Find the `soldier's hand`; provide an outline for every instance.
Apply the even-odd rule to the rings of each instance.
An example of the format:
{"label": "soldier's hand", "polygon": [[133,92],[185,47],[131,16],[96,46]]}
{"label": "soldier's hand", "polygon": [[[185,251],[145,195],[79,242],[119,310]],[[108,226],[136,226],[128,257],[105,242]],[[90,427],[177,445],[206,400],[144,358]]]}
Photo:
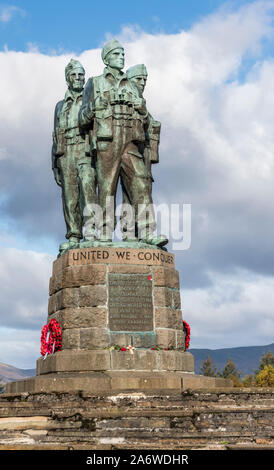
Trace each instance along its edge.
{"label": "soldier's hand", "polygon": [[54,177],[56,182],[58,186],[62,186],[62,184],[59,170],[58,168],[54,168],[53,173],[54,171]]}
{"label": "soldier's hand", "polygon": [[95,110],[102,110],[106,109],[108,105],[108,101],[102,96],[97,96],[95,100]]}

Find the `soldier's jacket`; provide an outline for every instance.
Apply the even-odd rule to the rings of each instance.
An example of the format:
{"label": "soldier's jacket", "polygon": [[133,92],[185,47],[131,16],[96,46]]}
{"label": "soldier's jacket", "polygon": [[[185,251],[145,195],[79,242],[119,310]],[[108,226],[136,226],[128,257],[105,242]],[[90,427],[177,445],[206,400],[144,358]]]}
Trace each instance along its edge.
{"label": "soldier's jacket", "polygon": [[57,168],[57,158],[63,155],[65,155],[67,146],[81,143],[85,143],[85,136],[83,132],[79,127],[78,118],[79,111],[82,104],[82,93],[72,94],[68,89],[63,100],[58,102],[55,108],[53,137],[52,156],[52,168]]}
{"label": "soldier's jacket", "polygon": [[[106,66],[103,75],[88,79],[83,95],[83,103],[79,115],[79,125],[83,128],[92,130],[92,135],[98,140],[113,140],[113,126],[119,126],[126,132],[131,135],[131,141],[144,142],[146,138],[145,134],[148,121],[148,116],[145,101],[139,94],[137,87],[128,79],[126,74],[121,72],[118,80]],[[135,109],[133,105],[134,99],[142,99],[142,104],[141,109]],[[100,98],[107,100],[107,105],[106,109],[100,109]]]}

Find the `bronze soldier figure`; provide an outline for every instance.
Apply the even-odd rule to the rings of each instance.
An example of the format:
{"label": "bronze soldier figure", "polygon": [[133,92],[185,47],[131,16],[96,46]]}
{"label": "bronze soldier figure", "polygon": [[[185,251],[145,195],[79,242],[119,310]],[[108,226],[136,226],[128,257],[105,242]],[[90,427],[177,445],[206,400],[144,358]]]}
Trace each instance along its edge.
{"label": "bronze soldier figure", "polygon": [[[159,163],[159,151],[160,135],[161,123],[155,120],[149,112],[146,130],[146,136],[145,143],[139,146],[139,148],[144,157],[144,162],[150,177],[148,181],[150,184],[149,189],[152,194],[152,183],[154,180],[151,171],[151,164]],[[139,90],[141,96],[142,96],[145,88],[148,76],[146,66],[143,64],[138,64],[131,67],[125,72],[130,80],[136,85]],[[122,212],[121,219],[121,226],[126,235],[132,228],[128,228],[128,217],[124,217]],[[130,204],[125,188],[124,188],[122,184],[123,204]],[[138,228],[136,228],[137,233]]]}
{"label": "bronze soldier figure", "polygon": [[[70,248],[77,248],[81,239],[83,238],[83,227],[85,222],[83,214],[83,210],[87,205],[96,203],[95,176],[95,170],[92,165],[91,156],[86,154],[85,141],[85,135],[79,127],[78,120],[78,116],[82,101],[82,96],[85,79],[85,72],[81,63],[71,58],[71,60],[65,69],[65,76],[68,87],[64,99],[57,103],[55,110],[52,152],[52,167],[56,182],[62,189],[63,212],[67,229],[66,237],[68,241],[61,244],[59,248],[61,253]],[[94,227],[90,227],[85,234],[85,240],[93,240],[96,236],[96,232]]]}
{"label": "bronze soldier figure", "polygon": [[106,44],[102,51],[102,59],[106,66],[102,75],[88,79],[83,95],[83,103],[79,115],[79,123],[82,128],[89,131],[92,149],[96,148],[96,171],[98,186],[98,201],[103,211],[103,217],[101,229],[101,241],[111,241],[116,222],[112,211],[108,211],[108,200],[114,197],[114,209],[118,181],[120,177],[130,203],[134,209],[140,240],[153,245],[162,246],[168,242],[164,236],[152,236],[156,226],[150,187],[150,174],[144,163],[144,157],[139,148],[145,143],[146,137],[145,132],[148,122],[148,115],[145,101],[135,84],[131,82],[122,70],[124,66],[124,50],[122,46],[117,40],[113,39]]}

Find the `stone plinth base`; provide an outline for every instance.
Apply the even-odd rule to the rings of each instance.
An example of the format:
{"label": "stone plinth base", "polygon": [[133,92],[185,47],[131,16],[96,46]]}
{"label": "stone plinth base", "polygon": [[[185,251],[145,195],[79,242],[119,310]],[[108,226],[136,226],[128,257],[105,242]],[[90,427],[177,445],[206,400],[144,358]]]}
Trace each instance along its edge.
{"label": "stone plinth base", "polygon": [[166,393],[167,390],[179,392],[188,389],[196,389],[207,388],[211,389],[223,387],[231,387],[233,383],[229,380],[220,378],[212,378],[196,375],[192,373],[183,372],[157,371],[134,371],[84,372],[47,374],[7,384],[7,393],[20,393],[25,392],[34,393],[53,392],[66,393],[70,392],[81,391],[95,394],[99,396],[108,393],[123,392],[128,391],[137,392],[156,391],[159,393]]}
{"label": "stone plinth base", "polygon": [[101,350],[85,351],[61,351],[49,356],[45,360],[41,357],[37,362],[37,375],[42,375],[50,373],[100,371],[104,372],[111,371],[145,371],[149,372],[158,371],[180,371],[193,372],[194,368],[194,362],[193,355],[187,352],[171,351],[143,350],[142,349],[130,351]]}
{"label": "stone plinth base", "polygon": [[180,296],[179,274],[175,267],[174,255],[159,249],[148,249],[126,248],[122,247],[100,247],[70,250],[54,261],[49,290],[48,321],[55,318],[62,327],[62,346],[64,350],[100,350],[116,345],[123,347],[130,345],[136,348],[147,348],[158,347],[184,351],[184,336]]}

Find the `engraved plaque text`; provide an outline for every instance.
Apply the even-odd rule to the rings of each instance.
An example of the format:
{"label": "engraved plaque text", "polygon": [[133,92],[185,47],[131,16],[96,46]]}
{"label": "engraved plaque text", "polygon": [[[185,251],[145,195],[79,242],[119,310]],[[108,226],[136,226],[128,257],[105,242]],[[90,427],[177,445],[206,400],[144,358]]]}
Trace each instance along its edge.
{"label": "engraved plaque text", "polygon": [[111,331],[153,331],[153,314],[152,291],[152,282],[148,275],[140,274],[125,274],[109,273],[108,284],[108,296],[109,326]]}

